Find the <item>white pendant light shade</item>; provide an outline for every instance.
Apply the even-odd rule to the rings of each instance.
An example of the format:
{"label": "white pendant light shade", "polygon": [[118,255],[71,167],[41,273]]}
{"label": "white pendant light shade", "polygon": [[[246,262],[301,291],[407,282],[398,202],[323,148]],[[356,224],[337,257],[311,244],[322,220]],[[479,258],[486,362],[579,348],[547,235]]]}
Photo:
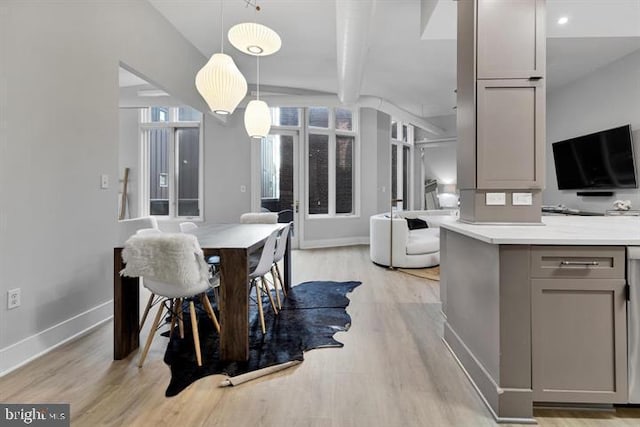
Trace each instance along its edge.
{"label": "white pendant light shade", "polygon": [[244,53],[256,56],[265,56],[270,55],[278,51],[281,46],[281,39],[277,33],[271,29],[263,25],[256,23],[242,23],[234,26],[228,31],[228,39],[233,46]]}
{"label": "white pendant light shade", "polygon": [[231,114],[247,93],[247,84],[246,80],[239,70],[231,57],[223,53],[216,53],[211,57],[207,63],[197,74],[195,80],[195,84],[198,91],[207,103],[212,112],[218,114]]}
{"label": "white pendant light shade", "polygon": [[266,102],[259,100],[251,100],[248,104],[245,111],[244,120],[246,130],[249,136],[253,138],[260,138],[265,137],[268,135],[271,125],[271,117],[270,110]]}

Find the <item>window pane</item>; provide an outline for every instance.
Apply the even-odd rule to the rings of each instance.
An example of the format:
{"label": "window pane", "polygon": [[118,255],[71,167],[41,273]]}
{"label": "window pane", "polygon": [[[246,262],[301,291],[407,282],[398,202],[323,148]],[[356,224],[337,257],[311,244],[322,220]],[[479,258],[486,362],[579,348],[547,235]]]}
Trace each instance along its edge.
{"label": "window pane", "polygon": [[151,215],[169,215],[169,193],[170,189],[169,176],[169,129],[148,129],[149,149],[149,199],[149,211]]}
{"label": "window pane", "polygon": [[391,138],[393,139],[397,139],[397,132],[398,128],[397,123],[398,122],[392,121],[391,126]]}
{"label": "window pane", "polygon": [[319,135],[309,134],[309,156],[308,160],[309,166],[308,172],[309,184],[308,198],[309,206],[309,214],[328,214],[328,135]]}
{"label": "window pane", "polygon": [[280,107],[278,108],[271,108],[272,125],[277,126],[299,126],[299,109],[295,107]]}
{"label": "window pane", "polygon": [[178,216],[199,216],[199,128],[183,128],[176,130],[176,137],[178,153]]}
{"label": "window pane", "polygon": [[403,132],[402,136],[402,140],[405,142],[408,142],[408,129],[407,125],[403,125],[402,128]]}
{"label": "window pane", "polygon": [[202,114],[198,111],[190,107],[186,106],[184,107],[179,107],[178,112],[178,121],[195,121],[200,122]]}
{"label": "window pane", "polygon": [[392,199],[397,199],[397,146],[392,144],[391,147],[391,178],[392,186],[391,184],[392,190]]}
{"label": "window pane", "polygon": [[151,115],[150,113],[151,118],[151,122],[169,122],[169,108],[167,107],[151,107]]}
{"label": "window pane", "polygon": [[353,174],[354,170],[353,165],[353,154],[355,138],[351,136],[336,136],[336,213],[340,214],[353,213],[353,187],[354,179]]}
{"label": "window pane", "polygon": [[353,130],[352,117],[352,111],[347,109],[340,108],[336,108],[335,112],[336,114],[336,129],[339,130],[349,130],[349,131]]}
{"label": "window pane", "polygon": [[293,203],[293,180],[294,176],[293,169],[293,163],[294,159],[293,150],[293,136],[287,135],[270,135],[262,139],[261,146],[262,181],[261,182],[261,207],[273,212],[279,212],[285,210],[291,210]]}
{"label": "window pane", "polygon": [[329,109],[325,107],[309,107],[309,126],[314,127],[325,128],[329,128]]}
{"label": "window pane", "polygon": [[403,202],[402,204],[404,209],[408,209],[409,203],[409,197],[410,163],[410,148],[405,146],[403,149],[403,162],[402,166],[403,178],[403,195],[402,193]]}

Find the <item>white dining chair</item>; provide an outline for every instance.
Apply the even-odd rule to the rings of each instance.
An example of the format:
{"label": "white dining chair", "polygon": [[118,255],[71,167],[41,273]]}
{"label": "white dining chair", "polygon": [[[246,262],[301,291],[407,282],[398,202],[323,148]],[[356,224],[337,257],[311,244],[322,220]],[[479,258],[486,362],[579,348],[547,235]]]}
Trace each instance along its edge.
{"label": "white dining chair", "polygon": [[187,232],[198,228],[197,224],[196,224],[193,222],[182,222],[179,224],[179,228],[181,232]]}
{"label": "white dining chair", "polygon": [[[142,316],[139,326],[139,331],[141,331],[146,321],[149,312],[152,307],[162,301],[162,297],[159,297],[152,292],[149,297]],[[150,235],[162,233],[162,231],[158,228],[143,228],[136,231],[135,235]],[[182,331],[182,325],[181,328]]]}
{"label": "white dining chair", "polygon": [[262,333],[265,334],[266,330],[262,302],[262,288],[266,288],[266,292],[275,315],[279,314],[270,292],[268,286],[265,276],[271,269],[274,259],[276,243],[280,230],[275,230],[267,239],[262,250],[257,266],[250,272],[249,277],[251,286],[255,287],[258,310],[261,325]]}
{"label": "white dining chair", "polygon": [[258,213],[253,212],[249,213],[245,213],[240,216],[240,224],[276,224],[278,220],[278,213],[274,212],[260,212]]}
{"label": "white dining chair", "polygon": [[[216,255],[206,257],[206,260],[209,265],[211,269],[211,275],[214,276],[219,272],[220,257]],[[193,222],[183,222],[179,224],[179,228],[181,232],[189,232],[198,228],[197,224]],[[217,304],[219,300],[219,286],[215,286],[214,291],[214,296]]]}
{"label": "white dining chair", "polygon": [[274,285],[278,306],[281,310],[281,303],[278,291],[279,286],[285,299],[287,295],[285,287],[279,267],[278,263],[283,259],[286,251],[287,241],[291,226],[289,222],[280,232],[277,239],[273,263],[270,270]]}
{"label": "white dining chair", "polygon": [[196,236],[180,233],[139,233],[127,240],[121,256],[127,267],[120,273],[126,276],[142,277],[144,286],[154,294],[162,297],[148,337],[137,366],[142,367],[165,309],[171,316],[170,338],[176,323],[182,315],[182,303],[188,301],[197,364],[202,367],[202,361],[194,298],[199,298],[206,313],[219,333],[220,326],[206,293],[210,288],[209,271]]}
{"label": "white dining chair", "polygon": [[152,216],[143,217],[121,220],[118,221],[118,244],[123,245],[126,240],[133,235],[140,229],[145,229],[149,228],[158,229],[158,223],[156,218]]}

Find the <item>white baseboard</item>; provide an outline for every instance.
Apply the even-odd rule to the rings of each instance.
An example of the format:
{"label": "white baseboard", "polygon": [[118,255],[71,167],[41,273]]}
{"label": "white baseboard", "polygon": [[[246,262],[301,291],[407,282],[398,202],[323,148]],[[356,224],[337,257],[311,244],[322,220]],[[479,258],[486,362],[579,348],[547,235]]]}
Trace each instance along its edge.
{"label": "white baseboard", "polygon": [[369,236],[366,237],[352,237],[344,238],[328,239],[312,240],[300,241],[300,249],[308,249],[323,248],[338,247],[358,245],[369,245]]}
{"label": "white baseboard", "polygon": [[113,300],[109,300],[97,306],[24,339],[0,350],[0,378],[37,358],[68,342],[88,333],[113,318]]}

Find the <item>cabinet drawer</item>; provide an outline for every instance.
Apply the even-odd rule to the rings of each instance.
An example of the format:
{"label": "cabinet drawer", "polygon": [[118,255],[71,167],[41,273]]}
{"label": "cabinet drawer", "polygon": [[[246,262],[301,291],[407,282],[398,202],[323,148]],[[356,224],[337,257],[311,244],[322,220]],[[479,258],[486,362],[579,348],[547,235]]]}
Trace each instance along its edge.
{"label": "cabinet drawer", "polygon": [[625,278],[625,248],[613,246],[533,246],[531,252],[531,275],[535,278]]}

